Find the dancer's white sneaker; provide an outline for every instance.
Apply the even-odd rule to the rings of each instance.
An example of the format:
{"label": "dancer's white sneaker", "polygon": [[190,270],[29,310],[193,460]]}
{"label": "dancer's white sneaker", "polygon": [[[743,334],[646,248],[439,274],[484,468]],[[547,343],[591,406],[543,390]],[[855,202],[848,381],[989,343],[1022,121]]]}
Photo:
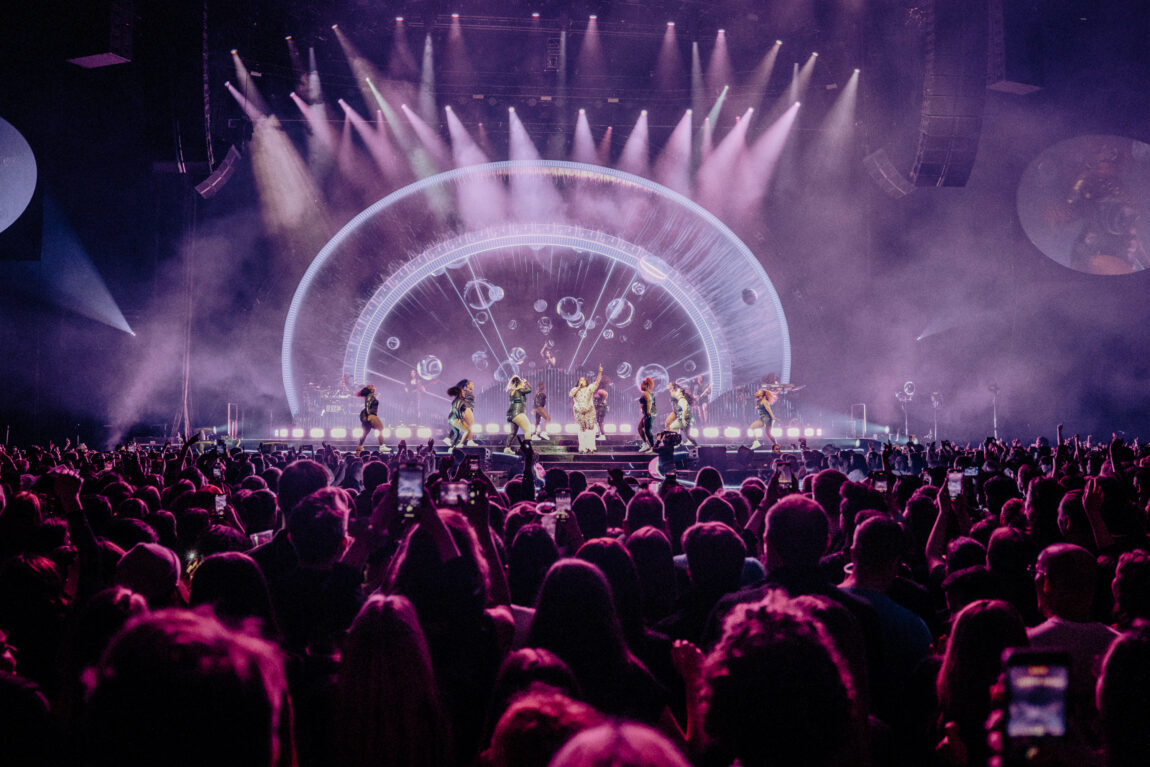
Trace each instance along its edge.
{"label": "dancer's white sneaker", "polygon": [[761,445],[760,441],[756,439],[757,440],[754,440],[750,447],[751,450],[755,450],[760,449]]}

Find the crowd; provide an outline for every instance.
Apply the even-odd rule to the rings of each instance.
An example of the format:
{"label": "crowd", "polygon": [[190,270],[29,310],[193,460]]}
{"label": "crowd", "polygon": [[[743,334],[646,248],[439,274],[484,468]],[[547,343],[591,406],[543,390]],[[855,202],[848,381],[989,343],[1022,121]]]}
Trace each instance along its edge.
{"label": "crowd", "polygon": [[691,485],[626,477],[616,469],[605,484],[559,469],[537,471],[530,442],[523,444],[525,472],[498,485],[472,461],[403,445],[393,454],[250,452],[191,441],[177,448],[0,447],[0,763],[48,765],[503,766],[670,765],[766,767],[1056,765],[1119,767],[1150,764],[1150,552],[1146,515],[1150,494],[1150,449],[1137,443],[1062,440],[1053,440],[794,451],[772,459],[766,471],[729,488],[716,468],[702,468]]}

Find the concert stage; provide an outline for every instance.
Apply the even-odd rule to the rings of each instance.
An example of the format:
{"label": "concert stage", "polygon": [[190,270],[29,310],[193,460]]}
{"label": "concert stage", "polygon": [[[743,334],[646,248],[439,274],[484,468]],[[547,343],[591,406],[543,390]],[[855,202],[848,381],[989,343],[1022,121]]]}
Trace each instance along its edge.
{"label": "concert stage", "polygon": [[[557,435],[548,440],[535,440],[533,444],[540,470],[545,471],[552,468],[582,472],[590,482],[606,481],[610,469],[620,469],[626,476],[638,479],[661,479],[655,454],[638,452],[640,442],[631,435],[613,435],[597,443],[597,452],[590,454],[580,454],[575,436]],[[749,440],[740,441],[732,439],[679,448],[675,452],[676,469],[680,482],[691,484],[698,470],[705,466],[714,466],[722,471],[725,483],[736,486],[747,477],[769,473],[779,455],[790,455],[801,461],[801,443],[781,440],[782,453],[774,453],[767,447],[752,451]],[[504,454],[505,437],[476,438],[476,446],[458,448],[463,454],[479,458],[484,469],[499,484],[522,472],[523,458],[518,454]],[[251,451],[275,451],[293,448],[306,454],[319,445],[319,441],[296,439],[253,440],[243,439],[227,443]],[[864,449],[879,444],[872,440],[849,438],[819,438],[806,444],[809,449],[820,450],[828,446],[839,450]],[[330,440],[326,443],[343,452],[355,451],[356,441]],[[435,447],[437,456],[447,455],[449,449],[440,440]],[[375,452],[374,439],[365,444],[365,451]],[[397,441],[388,439],[387,446],[394,452]],[[407,443],[413,447],[426,441],[416,439]]]}

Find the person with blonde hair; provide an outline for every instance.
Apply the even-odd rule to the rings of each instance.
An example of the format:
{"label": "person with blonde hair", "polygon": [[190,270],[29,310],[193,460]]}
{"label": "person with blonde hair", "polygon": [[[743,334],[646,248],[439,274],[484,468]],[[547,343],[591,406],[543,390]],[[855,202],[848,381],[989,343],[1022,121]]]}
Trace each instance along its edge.
{"label": "person with blonde hair", "polygon": [[571,739],[556,755],[550,763],[550,767],[689,767],[689,762],[670,740],[652,728],[632,722],[615,721],[584,730]]}
{"label": "person with blonde hair", "polygon": [[[764,387],[757,390],[754,394],[757,418],[748,427],[752,430],[759,428],[763,430],[764,435],[770,439],[774,451],[778,452],[780,448],[771,431],[773,423],[777,420],[771,408],[778,398],[777,394],[768,388]],[[761,445],[761,441],[756,437],[751,446],[752,451],[758,449]]]}

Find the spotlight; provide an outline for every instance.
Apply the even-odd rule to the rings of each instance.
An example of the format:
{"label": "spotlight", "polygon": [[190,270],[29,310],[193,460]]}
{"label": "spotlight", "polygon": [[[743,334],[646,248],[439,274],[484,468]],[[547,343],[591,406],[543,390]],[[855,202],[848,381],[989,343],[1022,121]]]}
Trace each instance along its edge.
{"label": "spotlight", "polygon": [[572,423],[564,424],[564,432],[567,434],[577,434],[579,430],[578,424]]}
{"label": "spotlight", "polygon": [[392,432],[390,428],[386,427],[380,430],[380,434],[385,438],[389,438],[392,436]]}
{"label": "spotlight", "polygon": [[534,18],[536,19],[540,18],[540,13],[537,11],[531,14],[533,19]]}
{"label": "spotlight", "polygon": [[816,52],[812,52],[812,57],[817,57],[819,54]]}
{"label": "spotlight", "polygon": [[719,428],[717,427],[708,426],[703,428],[703,434],[704,438],[717,438],[719,435]]}
{"label": "spotlight", "polygon": [[238,49],[234,48],[230,50],[231,55],[237,55],[238,53]]}
{"label": "spotlight", "polygon": [[450,112],[452,111],[452,107],[449,105],[445,105],[445,111]]}
{"label": "spotlight", "polygon": [[508,108],[508,111],[514,113],[515,111],[515,110],[514,106],[512,106]]}
{"label": "spotlight", "polygon": [[581,108],[577,111],[579,111],[579,114],[585,114],[585,109],[583,108]]}
{"label": "spotlight", "polygon": [[334,24],[331,26],[332,30],[338,30],[338,24]]}
{"label": "spotlight", "polygon": [[285,41],[292,41],[293,39],[294,38],[290,35],[285,37]]}
{"label": "spotlight", "polygon": [[452,13],[451,16],[454,19],[458,19],[460,18],[460,14],[458,13]]}
{"label": "spotlight", "polygon": [[421,439],[425,439],[432,436],[432,430],[427,427],[419,427],[416,432],[417,437]]}
{"label": "spotlight", "polygon": [[811,427],[804,428],[804,437],[811,437],[815,436],[815,429]]}
{"label": "spotlight", "polygon": [[490,434],[498,434],[500,430],[500,425],[497,423],[489,423],[487,425],[486,432]]}
{"label": "spotlight", "polygon": [[789,427],[786,432],[788,437],[796,437],[800,436],[800,432],[799,428],[795,427]]}
{"label": "spotlight", "polygon": [[593,14],[589,16],[589,20],[592,21],[596,21],[597,19],[597,15]]}
{"label": "spotlight", "polygon": [[861,70],[858,68],[856,68],[853,70],[855,74],[860,73]]}
{"label": "spotlight", "polygon": [[347,437],[347,429],[343,427],[335,427],[330,430],[330,437],[334,439],[343,439]]}
{"label": "spotlight", "polygon": [[398,16],[394,19],[397,23],[401,23],[405,20],[403,16]]}
{"label": "spotlight", "polygon": [[325,435],[325,430],[322,428],[311,428],[308,433],[310,438],[315,439],[323,439]]}
{"label": "spotlight", "polygon": [[729,439],[738,438],[741,434],[740,430],[736,427],[727,427],[724,431],[724,436]]}
{"label": "spotlight", "polygon": [[643,109],[645,110],[641,110],[641,115],[646,116],[647,114],[647,110]]}
{"label": "spotlight", "polygon": [[412,436],[412,432],[410,428],[401,426],[394,430],[395,437],[398,439],[407,439]]}
{"label": "spotlight", "polygon": [[292,429],[291,436],[297,439],[304,437],[304,429],[296,427]]}
{"label": "spotlight", "polygon": [[358,439],[363,436],[364,430],[360,427],[356,427],[352,429],[351,437]]}
{"label": "spotlight", "polygon": [[718,35],[725,35],[725,29],[719,29],[718,31]]}
{"label": "spotlight", "polygon": [[623,434],[630,434],[632,431],[632,425],[628,423],[624,423],[619,425],[619,432]]}
{"label": "spotlight", "polygon": [[775,42],[775,45],[781,45],[784,43],[780,40],[778,38]]}
{"label": "spotlight", "polygon": [[668,27],[673,27],[675,26],[675,22],[673,21],[668,21],[667,24]]}

